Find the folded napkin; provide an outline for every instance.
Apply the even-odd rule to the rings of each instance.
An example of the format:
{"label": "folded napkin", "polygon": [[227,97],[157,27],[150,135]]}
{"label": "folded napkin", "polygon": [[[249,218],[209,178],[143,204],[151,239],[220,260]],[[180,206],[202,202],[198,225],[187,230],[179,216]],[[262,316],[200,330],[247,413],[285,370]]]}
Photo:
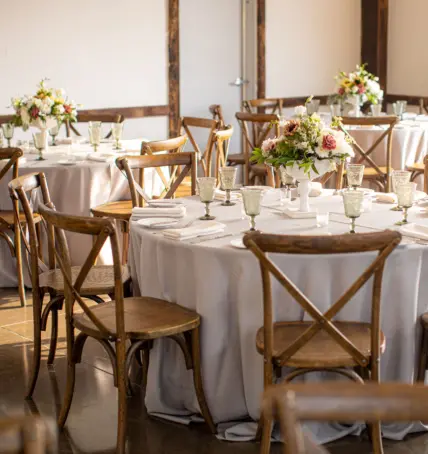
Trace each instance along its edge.
{"label": "folded napkin", "polygon": [[74,136],[76,137],[68,137],[64,138],[56,139],[56,143],[59,145],[63,145],[80,144],[88,143],[88,142],[87,138],[79,136]]}
{"label": "folded napkin", "polygon": [[322,195],[323,189],[322,184],[319,182],[311,182],[310,184],[310,188],[309,197],[317,197],[321,195]]}
{"label": "folded napkin", "polygon": [[403,235],[425,240],[428,240],[428,226],[419,225],[419,224],[410,223],[401,227],[399,230]]}
{"label": "folded napkin", "polygon": [[136,207],[132,209],[132,216],[139,219],[144,218],[166,217],[175,218],[183,218],[186,214],[186,207],[181,205],[174,207],[164,207],[166,208],[158,207]]}
{"label": "folded napkin", "polygon": [[[221,201],[225,200],[226,196],[226,191],[224,191],[220,189],[216,189],[214,199],[217,200],[221,200]],[[241,199],[242,198],[242,194],[239,192],[232,191],[230,196],[230,200],[232,201],[236,201]]]}
{"label": "folded napkin", "polygon": [[200,224],[185,228],[179,229],[167,229],[163,231],[163,235],[167,238],[176,240],[180,241],[199,237],[203,236],[214,235],[223,232],[226,226],[225,225],[215,221],[207,221]]}
{"label": "folded napkin", "polygon": [[100,162],[107,162],[114,161],[116,157],[116,155],[112,153],[101,153],[93,152],[95,153],[90,153],[87,157],[88,160]]}
{"label": "folded napkin", "polygon": [[173,208],[180,205],[184,205],[184,201],[177,199],[153,199],[146,202],[150,205],[148,206],[155,208],[155,207],[166,208]]}
{"label": "folded napkin", "polygon": [[310,218],[316,218],[317,212],[302,212],[297,209],[299,208],[287,208],[284,210],[284,214],[291,218],[301,219]]}
{"label": "folded napkin", "polygon": [[376,197],[376,201],[379,203],[393,204],[397,204],[397,197],[395,193],[375,193]]}

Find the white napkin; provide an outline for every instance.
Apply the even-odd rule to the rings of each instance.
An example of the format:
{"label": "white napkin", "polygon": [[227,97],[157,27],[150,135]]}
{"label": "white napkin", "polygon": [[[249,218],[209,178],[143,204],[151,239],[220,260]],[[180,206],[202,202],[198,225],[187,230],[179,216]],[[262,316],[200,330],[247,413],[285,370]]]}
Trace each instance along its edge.
{"label": "white napkin", "polygon": [[379,203],[393,204],[397,204],[397,197],[395,193],[375,193],[376,197],[376,201]]}
{"label": "white napkin", "polygon": [[[216,189],[214,199],[216,200],[220,200],[222,201],[226,199],[226,191],[224,191],[220,189]],[[232,201],[236,201],[241,199],[242,198],[242,194],[239,192],[232,191],[230,196],[230,200]]]}
{"label": "white napkin", "polygon": [[399,230],[403,235],[425,240],[428,240],[428,227],[418,224],[411,223],[401,227]]}
{"label": "white napkin", "polygon": [[149,206],[155,208],[157,207],[162,208],[173,208],[180,205],[184,205],[184,201],[177,199],[153,199],[148,201]]}
{"label": "white napkin", "polygon": [[88,143],[88,139],[85,137],[80,136],[76,136],[74,137],[69,137],[56,139],[56,143],[59,145],[63,145],[80,144]]}
{"label": "white napkin", "polygon": [[87,157],[88,160],[100,162],[107,162],[114,161],[116,157],[114,154],[105,153],[101,153],[93,152],[95,153],[90,153]]}
{"label": "white napkin", "polygon": [[168,207],[163,208],[149,207],[136,207],[132,209],[132,216],[135,218],[151,218],[160,217],[181,218],[186,215],[186,207],[181,205],[172,208]]}
{"label": "white napkin", "polygon": [[310,218],[316,218],[317,212],[302,212],[297,209],[299,208],[287,208],[284,210],[284,214],[285,214],[291,218],[301,219]]}
{"label": "white napkin", "polygon": [[310,188],[309,197],[317,197],[321,195],[322,195],[323,189],[322,184],[319,182],[311,182],[310,184]]}
{"label": "white napkin", "polygon": [[163,235],[167,238],[176,240],[180,241],[203,236],[212,235],[223,232],[226,226],[225,225],[215,221],[206,221],[206,222],[193,226],[185,228],[179,229],[167,229],[163,231]]}

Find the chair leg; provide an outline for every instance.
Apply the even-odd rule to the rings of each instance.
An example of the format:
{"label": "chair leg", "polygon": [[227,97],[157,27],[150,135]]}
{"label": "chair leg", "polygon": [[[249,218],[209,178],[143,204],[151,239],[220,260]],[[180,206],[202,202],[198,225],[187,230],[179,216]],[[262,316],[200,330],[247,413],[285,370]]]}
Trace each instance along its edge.
{"label": "chair leg", "polygon": [[21,239],[19,228],[17,222],[15,222],[14,232],[15,238],[14,242],[15,246],[16,263],[18,286],[18,291],[21,305],[23,308],[26,304],[25,286],[23,272],[22,248],[22,244]]}
{"label": "chair leg", "polygon": [[122,343],[119,338],[116,342],[116,353],[117,375],[118,399],[118,426],[116,452],[118,454],[125,454],[126,450],[127,403],[127,382],[128,380],[126,368],[126,348],[123,341]]}
{"label": "chair leg", "polygon": [[40,260],[43,260],[43,252],[42,237],[41,222],[40,222],[36,224],[36,231],[38,243],[37,249],[38,251],[38,256]]}
{"label": "chair leg", "polygon": [[141,352],[142,354],[142,359],[143,377],[143,381],[144,393],[146,392],[148,379],[148,374],[150,358],[150,351],[151,347],[150,343],[147,343],[143,348]]}
{"label": "chair leg", "polygon": [[68,415],[71,405],[74,393],[75,381],[75,369],[76,365],[73,358],[68,358],[67,373],[67,378],[66,389],[63,402],[58,420],[58,425],[61,430],[63,428],[67,419]]}
{"label": "chair leg", "polygon": [[122,265],[126,265],[128,261],[129,243],[129,223],[125,221],[126,222],[122,222],[122,236],[123,240],[122,245]]}
{"label": "chair leg", "polygon": [[51,313],[51,332],[50,345],[47,363],[48,365],[52,365],[54,362],[57,344],[58,334],[58,310],[57,306],[56,306],[52,308]]}
{"label": "chair leg", "polygon": [[[40,368],[41,356],[41,323],[40,314],[34,313],[34,327],[33,356],[33,361],[32,368],[31,377],[29,381],[26,393],[26,399],[31,399],[36,385]],[[36,312],[36,308],[34,307],[32,312]]]}
{"label": "chair leg", "polygon": [[260,420],[262,420],[263,418],[262,427],[261,444],[260,453],[263,454],[269,454],[270,450],[271,442],[271,438],[273,426],[273,422],[272,419],[264,417],[262,418],[261,416]]}
{"label": "chair leg", "polygon": [[422,324],[422,334],[421,347],[419,355],[419,362],[418,367],[417,376],[416,380],[423,383],[425,379],[425,373],[427,368],[428,348],[428,331],[426,327]]}
{"label": "chair leg", "polygon": [[207,404],[203,387],[202,375],[201,374],[200,351],[200,339],[199,326],[191,331],[192,358],[193,362],[193,372],[194,384],[197,397],[201,412],[212,433],[215,434],[217,433],[216,427],[213,421],[209,408]]}

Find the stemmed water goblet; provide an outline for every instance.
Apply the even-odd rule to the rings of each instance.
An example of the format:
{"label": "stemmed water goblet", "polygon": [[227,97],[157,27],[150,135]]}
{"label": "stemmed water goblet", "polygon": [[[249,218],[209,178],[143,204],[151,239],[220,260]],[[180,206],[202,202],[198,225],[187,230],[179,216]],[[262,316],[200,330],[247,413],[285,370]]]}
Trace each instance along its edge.
{"label": "stemmed water goblet", "polygon": [[236,179],[237,171],[237,167],[221,167],[219,170],[221,186],[221,189],[226,192],[226,199],[220,204],[223,206],[232,206],[236,204],[230,200],[231,194],[231,190],[234,188]]}
{"label": "stemmed water goblet", "polygon": [[52,138],[52,142],[51,144],[52,146],[56,146],[56,138],[59,133],[60,127],[61,126],[60,122],[57,121],[56,125],[50,129],[49,130],[49,134]]}
{"label": "stemmed water goblet", "polygon": [[349,164],[347,165],[346,176],[347,174],[348,187],[354,189],[352,190],[357,190],[357,188],[361,186],[363,181],[364,173],[365,166],[361,164]]}
{"label": "stemmed water goblet", "polygon": [[11,139],[13,138],[14,132],[14,125],[11,123],[4,123],[1,125],[4,137],[7,141],[8,145],[8,147],[11,147]]}
{"label": "stemmed water goblet", "polygon": [[115,141],[115,145],[113,149],[117,150],[121,150],[120,141],[122,140],[123,128],[124,123],[122,122],[115,122],[117,123],[112,123],[112,125],[111,129],[113,138]]}
{"label": "stemmed water goblet", "polygon": [[[397,187],[402,184],[409,183],[410,181],[411,176],[411,172],[408,171],[394,170],[391,175],[392,190],[396,195],[397,193]],[[402,211],[402,209],[399,205],[390,209],[393,211]]]}
{"label": "stemmed water goblet", "polygon": [[43,156],[43,152],[46,148],[47,142],[47,136],[45,132],[40,132],[36,133],[33,133],[33,139],[35,148],[39,151],[39,156],[35,159],[38,161],[46,160]]}
{"label": "stemmed water goblet", "polygon": [[396,190],[397,197],[398,201],[398,206],[402,208],[403,212],[403,219],[395,223],[395,225],[404,225],[408,223],[407,217],[408,215],[408,209],[412,207],[414,201],[414,197],[416,189],[416,183],[412,183],[408,182],[410,183],[405,183],[397,185]]}
{"label": "stemmed water goblet", "polygon": [[342,192],[343,197],[345,216],[351,219],[350,228],[350,233],[353,234],[355,233],[355,221],[361,214],[363,210],[363,203],[364,195],[363,191],[357,191],[348,189]]}
{"label": "stemmed water goblet", "polygon": [[201,202],[205,204],[205,215],[199,218],[201,220],[213,220],[216,218],[210,214],[210,204],[213,202],[215,193],[216,185],[216,178],[212,177],[199,177],[197,181],[199,192]]}
{"label": "stemmed water goblet", "polygon": [[260,214],[263,191],[262,189],[250,187],[246,187],[241,189],[243,201],[244,208],[246,215],[250,217],[250,227],[249,232],[257,231],[255,227],[256,227],[255,218]]}
{"label": "stemmed water goblet", "polygon": [[98,121],[90,121],[88,125],[89,136],[90,144],[93,146],[95,153],[98,149],[98,147],[101,141],[102,131],[102,122]]}

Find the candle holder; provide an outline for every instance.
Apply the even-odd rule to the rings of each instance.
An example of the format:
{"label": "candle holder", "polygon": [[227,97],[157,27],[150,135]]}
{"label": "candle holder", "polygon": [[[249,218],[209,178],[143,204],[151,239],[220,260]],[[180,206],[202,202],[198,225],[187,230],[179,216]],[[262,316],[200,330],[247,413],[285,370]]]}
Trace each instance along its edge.
{"label": "candle holder", "polygon": [[216,178],[212,177],[201,177],[197,179],[198,190],[201,202],[205,204],[205,215],[199,218],[201,220],[213,220],[216,218],[210,214],[210,205],[214,199],[216,184]]}
{"label": "candle holder", "polygon": [[342,192],[343,197],[345,216],[351,220],[350,225],[350,229],[349,233],[355,234],[355,221],[361,214],[363,205],[364,193],[361,191],[351,190],[349,189]]}
{"label": "candle holder", "polygon": [[221,167],[219,170],[221,184],[221,188],[226,191],[226,199],[220,204],[223,206],[233,206],[236,204],[230,200],[231,194],[231,190],[234,188],[236,179],[237,171],[237,167]]}

